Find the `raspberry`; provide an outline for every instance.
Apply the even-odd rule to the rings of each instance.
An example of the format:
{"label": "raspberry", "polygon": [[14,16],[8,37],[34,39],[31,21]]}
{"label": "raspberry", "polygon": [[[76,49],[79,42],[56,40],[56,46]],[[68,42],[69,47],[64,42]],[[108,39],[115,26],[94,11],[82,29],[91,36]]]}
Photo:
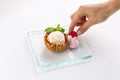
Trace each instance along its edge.
{"label": "raspberry", "polygon": [[72,31],[70,35],[71,35],[73,39],[73,37],[78,37],[77,32],[73,31]]}

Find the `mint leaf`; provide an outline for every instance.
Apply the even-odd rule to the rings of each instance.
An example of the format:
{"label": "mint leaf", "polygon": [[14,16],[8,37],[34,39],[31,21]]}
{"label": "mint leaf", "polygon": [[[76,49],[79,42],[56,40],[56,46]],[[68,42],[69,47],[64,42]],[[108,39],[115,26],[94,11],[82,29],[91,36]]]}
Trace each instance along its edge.
{"label": "mint leaf", "polygon": [[66,30],[63,28],[61,28],[61,32],[64,32]]}
{"label": "mint leaf", "polygon": [[64,28],[61,28],[59,23],[56,28],[56,31],[64,32],[65,31]]}
{"label": "mint leaf", "polygon": [[49,27],[45,29],[45,32],[53,32],[54,30],[54,28],[53,27]]}
{"label": "mint leaf", "polygon": [[58,23],[57,28],[60,28],[60,24],[59,25]]}
{"label": "mint leaf", "polygon": [[64,32],[65,30],[62,28],[56,28],[56,31]]}

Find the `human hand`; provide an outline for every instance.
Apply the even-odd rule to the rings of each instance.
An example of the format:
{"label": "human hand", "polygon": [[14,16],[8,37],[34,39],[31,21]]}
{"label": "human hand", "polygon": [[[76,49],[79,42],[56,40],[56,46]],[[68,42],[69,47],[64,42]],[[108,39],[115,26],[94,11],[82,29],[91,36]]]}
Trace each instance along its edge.
{"label": "human hand", "polygon": [[80,6],[78,10],[71,15],[71,23],[69,29],[69,33],[70,35],[71,31],[73,31],[75,26],[79,27],[77,31],[77,34],[80,35],[87,31],[92,25],[100,23],[106,20],[110,15],[116,11],[115,5],[117,5],[112,2],[114,1],[107,1],[109,2],[105,2],[100,4],[96,4],[86,5]]}

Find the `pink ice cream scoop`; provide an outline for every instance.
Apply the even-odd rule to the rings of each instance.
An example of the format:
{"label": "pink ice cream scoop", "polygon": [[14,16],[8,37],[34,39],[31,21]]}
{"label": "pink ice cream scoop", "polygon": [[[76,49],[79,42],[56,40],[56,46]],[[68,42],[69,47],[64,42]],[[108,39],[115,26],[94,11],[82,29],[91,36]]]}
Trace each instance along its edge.
{"label": "pink ice cream scoop", "polygon": [[71,35],[72,39],[71,37],[69,47],[72,48],[77,48],[79,45],[79,41],[77,33],[78,32],[72,31],[70,35]]}
{"label": "pink ice cream scoop", "polygon": [[77,48],[79,46],[79,42],[78,37],[75,37],[71,38],[71,40],[69,46],[71,48]]}

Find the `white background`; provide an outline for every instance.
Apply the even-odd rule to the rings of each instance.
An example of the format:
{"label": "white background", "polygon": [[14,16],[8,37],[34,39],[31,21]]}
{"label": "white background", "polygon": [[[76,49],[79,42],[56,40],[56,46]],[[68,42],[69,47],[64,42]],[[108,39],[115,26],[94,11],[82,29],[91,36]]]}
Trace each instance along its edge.
{"label": "white background", "polygon": [[48,25],[56,25],[59,23],[62,25],[70,24],[70,16],[73,12],[77,10],[80,5],[87,4],[97,3],[105,1],[106,0],[100,0],[102,1],[96,0],[0,0],[0,80],[120,80],[120,11],[117,12],[113,15],[106,21],[103,23],[96,25],[92,27],[83,35],[80,37],[84,37],[87,41],[89,46],[93,51],[94,59],[90,61],[83,63],[62,68],[41,73],[36,70],[32,55],[31,54],[28,48],[27,43],[25,39],[26,37],[26,33],[29,31],[40,31],[38,30],[43,29]]}

